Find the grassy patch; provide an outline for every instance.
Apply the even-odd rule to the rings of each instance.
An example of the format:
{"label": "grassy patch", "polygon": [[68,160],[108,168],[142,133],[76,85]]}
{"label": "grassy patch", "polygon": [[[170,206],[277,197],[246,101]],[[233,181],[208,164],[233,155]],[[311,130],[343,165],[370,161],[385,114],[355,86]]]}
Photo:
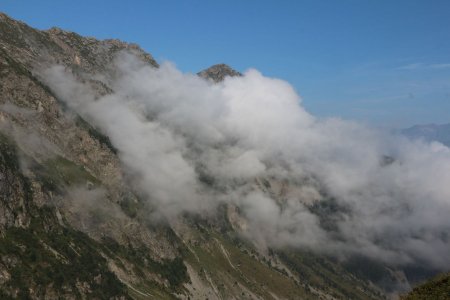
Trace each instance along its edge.
{"label": "grassy patch", "polygon": [[205,233],[207,241],[206,244],[192,243],[191,252],[187,259],[199,275],[206,283],[208,276],[216,285],[221,297],[226,298],[240,298],[244,297],[241,291],[246,289],[263,298],[272,298],[271,293],[287,299],[307,299],[312,298],[310,294],[294,281],[285,274],[273,268],[267,263],[261,262],[252,252],[246,249],[242,249],[231,239],[211,230]]}
{"label": "grassy patch", "polygon": [[54,191],[60,191],[64,186],[81,185],[85,185],[89,182],[95,185],[100,185],[100,181],[92,175],[82,166],[76,164],[60,156],[47,160],[41,165],[36,166],[34,170],[43,184],[43,188]]}
{"label": "grassy patch", "polygon": [[300,280],[306,282],[310,285],[326,292],[337,298],[354,299],[378,299],[383,298],[381,294],[369,287],[368,283],[357,278],[348,272],[339,264],[322,255],[315,254],[308,251],[296,250],[277,251],[277,253],[281,260],[293,271],[299,276]]}

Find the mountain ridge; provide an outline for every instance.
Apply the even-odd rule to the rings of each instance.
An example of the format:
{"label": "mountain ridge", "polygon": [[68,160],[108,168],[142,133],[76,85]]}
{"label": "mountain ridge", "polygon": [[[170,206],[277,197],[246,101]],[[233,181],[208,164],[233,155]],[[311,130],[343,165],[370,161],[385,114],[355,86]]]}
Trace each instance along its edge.
{"label": "mountain ridge", "polygon": [[[264,248],[243,237],[238,229],[246,227],[245,217],[236,205],[222,204],[208,216],[187,213],[178,218],[150,220],[156,209],[138,189],[134,179],[123,167],[119,151],[106,134],[63,102],[56,91],[46,83],[44,69],[58,64],[91,89],[97,98],[114,93],[109,81],[117,75],[113,63],[122,50],[154,68],[160,67],[152,56],[136,46],[112,39],[100,41],[57,29],[38,31],[1,14],[0,19],[0,92],[1,96],[0,117],[1,140],[0,171],[5,181],[0,182],[0,254],[0,290],[4,298],[21,296],[36,299],[75,298],[104,299],[149,299],[153,298],[210,299],[252,298],[261,299],[318,299],[382,299],[391,291],[375,285],[386,280],[392,285],[409,285],[403,273],[375,263],[377,273],[360,276],[360,268],[366,261],[350,265],[329,256],[315,253],[307,249],[290,248],[280,249]],[[271,178],[257,178],[250,183],[251,188],[274,197],[281,206],[286,195],[299,193],[297,186]],[[200,76],[218,82],[229,76],[242,76],[238,72],[220,63],[200,72]],[[324,224],[340,217],[340,210],[331,201],[321,205],[310,207],[323,217]],[[214,187],[214,180],[198,166],[201,185]]]}
{"label": "mountain ridge", "polygon": [[432,124],[415,125],[411,127],[402,130],[402,133],[407,136],[414,139],[422,139],[428,142],[435,141],[440,142],[450,148],[450,123],[446,124],[436,124],[430,123]]}

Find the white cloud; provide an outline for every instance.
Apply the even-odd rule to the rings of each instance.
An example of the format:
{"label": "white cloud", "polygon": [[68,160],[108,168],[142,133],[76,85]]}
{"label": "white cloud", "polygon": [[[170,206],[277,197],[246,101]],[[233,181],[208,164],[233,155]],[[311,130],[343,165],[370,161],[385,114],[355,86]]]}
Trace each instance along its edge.
{"label": "white cloud", "polygon": [[441,63],[435,64],[417,63],[414,63],[402,66],[401,66],[396,69],[401,70],[415,70],[434,69],[446,69],[450,68],[450,63]]}
{"label": "white cloud", "polygon": [[[194,212],[206,211],[224,201],[238,205],[246,216],[249,225],[247,234],[260,242],[275,245],[301,245],[336,253],[356,252],[396,263],[404,263],[417,260],[425,261],[437,267],[450,267],[450,241],[448,235],[450,231],[450,152],[448,148],[411,141],[366,127],[356,123],[337,119],[319,120],[304,110],[294,89],[284,81],[265,77],[255,70],[249,70],[241,77],[229,78],[215,85],[193,75],[183,74],[168,63],[157,69],[142,65],[128,55],[122,55],[116,65],[117,77],[109,82],[115,93],[96,99],[95,92],[58,66],[44,72],[49,85],[68,105],[104,131],[117,149],[125,167],[137,180],[136,184],[161,213],[171,216],[187,211]],[[266,178],[275,186],[287,182],[286,192],[280,187],[279,196],[256,189],[255,178]],[[336,205],[323,220],[319,210],[311,210],[305,203],[324,203],[334,198]],[[204,184],[200,172],[214,180],[214,188]],[[335,231],[324,230],[324,222],[330,222]],[[385,160],[386,156],[394,157],[393,161]]]}

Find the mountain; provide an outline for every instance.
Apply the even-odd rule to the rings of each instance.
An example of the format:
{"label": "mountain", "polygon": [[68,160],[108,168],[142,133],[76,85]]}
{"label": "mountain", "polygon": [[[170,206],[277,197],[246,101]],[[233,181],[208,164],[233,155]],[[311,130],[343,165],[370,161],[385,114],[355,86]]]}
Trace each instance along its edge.
{"label": "mountain", "polygon": [[432,124],[425,125],[416,125],[406,129],[402,130],[402,133],[407,136],[414,139],[422,139],[429,142],[432,141],[436,141],[441,143],[449,147],[450,147],[450,124],[444,124],[440,125]]}
{"label": "mountain", "polygon": [[199,76],[204,78],[209,79],[215,82],[219,82],[224,80],[226,76],[242,76],[242,74],[233,69],[229,66],[225,64],[216,64],[198,73]]}
{"label": "mountain", "polygon": [[[160,67],[153,57],[138,46],[113,39],[98,40],[56,28],[40,31],[0,13],[0,298],[47,299],[375,299],[383,299],[390,293],[409,288],[410,272],[359,255],[347,260],[309,247],[285,246],[273,247],[260,242],[257,236],[245,231],[250,224],[241,206],[223,201],[205,212],[199,206],[182,214],[161,213],[158,206],[145,191],[148,186],[139,179],[150,169],[150,176],[161,179],[164,175],[156,163],[143,166],[142,173],[131,173],[124,162],[143,164],[141,160],[134,161],[117,146],[123,146],[92,119],[63,100],[59,89],[75,90],[73,97],[99,105],[106,99],[113,105],[116,85],[111,84],[121,71],[120,63],[127,62],[127,71],[140,63],[148,67],[143,72]],[[320,226],[333,233],[335,222],[345,217],[346,207],[341,207],[325,192],[317,195],[304,185],[322,186],[313,177],[289,181],[267,176],[246,181],[238,178],[221,185],[199,162],[194,168],[201,188],[208,197],[216,197],[232,185],[245,190],[246,195],[254,191],[275,199],[279,207],[287,206],[286,197],[308,193],[327,201],[305,204],[306,209],[317,216]],[[199,72],[198,76],[217,82],[240,73],[221,63]],[[166,134],[155,135],[155,143],[168,144],[166,153],[171,156],[177,140],[165,140]],[[145,120],[152,120],[159,112],[135,106]],[[49,70],[72,77],[73,81],[61,81],[61,74],[54,77],[58,84],[49,84]],[[166,190],[156,191],[163,199],[167,191],[178,188],[175,178]],[[191,140],[187,156],[203,151]],[[244,156],[236,165],[246,171],[251,160]],[[143,141],[126,135],[126,142],[140,145]],[[123,116],[114,111],[108,122],[119,121]],[[211,146],[214,150],[224,146],[218,142]],[[204,80],[197,85],[212,85]],[[156,133],[164,132],[161,127],[156,127]],[[174,119],[183,119],[185,115],[179,114]],[[181,190],[178,195],[182,196],[189,191]],[[124,121],[118,128],[130,125]],[[107,114],[103,109],[95,114]],[[166,207],[172,208],[170,198]],[[147,129],[151,122],[144,122]]]}
{"label": "mountain", "polygon": [[416,287],[409,293],[401,298],[403,300],[410,300],[431,299],[429,300],[438,299],[448,299],[450,296],[450,274],[449,273],[445,274],[441,274],[430,280]]}

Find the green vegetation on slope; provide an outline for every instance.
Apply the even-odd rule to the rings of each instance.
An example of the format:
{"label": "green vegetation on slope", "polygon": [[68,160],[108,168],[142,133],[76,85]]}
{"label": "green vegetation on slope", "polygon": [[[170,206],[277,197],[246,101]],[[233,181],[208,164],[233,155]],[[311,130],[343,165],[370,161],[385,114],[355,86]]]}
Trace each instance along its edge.
{"label": "green vegetation on slope", "polygon": [[46,298],[49,288],[60,295],[70,294],[79,297],[87,294],[90,298],[105,299],[115,296],[127,296],[126,289],[113,273],[109,271],[106,261],[96,247],[96,243],[84,234],[74,230],[54,224],[53,210],[49,208],[41,208],[36,211],[36,218],[33,218],[29,228],[19,228],[13,227],[8,229],[4,237],[0,238],[0,255],[7,260],[6,270],[10,275],[10,279],[2,285],[4,290],[17,291],[17,298],[27,298],[30,294],[30,288],[34,296]]}
{"label": "green vegetation on slope", "polygon": [[339,299],[379,299],[383,297],[381,293],[375,290],[366,282],[354,276],[348,272],[337,262],[335,262],[324,256],[307,251],[297,250],[286,250],[276,252],[282,261],[299,276],[300,280],[308,282],[310,286],[318,288]]}
{"label": "green vegetation on slope", "polygon": [[442,274],[430,280],[423,284],[416,287],[407,295],[401,298],[403,300],[419,300],[423,299],[436,300],[446,300],[450,299],[450,273],[445,273],[447,274]]}
{"label": "green vegetation on slope", "polygon": [[180,289],[182,284],[189,281],[186,268],[181,257],[177,257],[173,259],[164,259],[160,261],[154,260],[149,254],[149,250],[143,247],[134,248],[130,246],[126,247],[117,243],[114,239],[104,238],[102,245],[103,249],[109,254],[109,256],[115,259],[119,266],[122,264],[120,259],[124,259],[134,264],[136,274],[144,275],[146,271],[159,275],[162,279],[167,280],[172,290],[176,291]]}
{"label": "green vegetation on slope", "polygon": [[77,185],[85,185],[89,183],[96,185],[100,184],[99,180],[89,173],[85,168],[70,161],[60,156],[44,161],[44,164],[35,166],[34,170],[42,182],[43,188],[52,191],[60,191],[64,186]]}
{"label": "green vegetation on slope", "polygon": [[[19,226],[14,222],[8,225],[2,232],[0,239],[0,270],[2,279],[0,283],[0,295],[2,299],[14,298],[27,299],[31,297],[43,298],[55,296],[62,297],[66,295],[73,295],[80,298],[87,295],[94,299],[103,299],[115,296],[127,296],[126,289],[113,273],[109,271],[107,262],[100,251],[97,243],[85,234],[62,225],[56,216],[55,209],[47,206],[37,207],[33,202],[33,196],[30,186],[29,179],[23,176],[20,169],[15,144],[7,137],[0,134],[0,167],[4,174],[16,180],[14,194],[15,198],[5,199],[9,201],[23,202],[28,214],[29,219],[25,218],[23,224]],[[49,174],[60,175],[68,183],[85,173],[79,170],[65,160],[58,159],[54,169],[50,168]],[[12,203],[0,203],[1,206],[9,207]]]}
{"label": "green vegetation on slope", "polygon": [[[284,275],[272,269],[267,265],[263,264],[253,257],[246,251],[242,251],[234,246],[228,241],[220,238],[219,235],[215,235],[211,232],[214,237],[205,244],[201,244],[194,242],[190,246],[190,254],[187,258],[187,262],[192,266],[199,276],[206,284],[211,283],[216,284],[216,292],[221,297],[225,299],[230,298],[238,298],[251,297],[250,293],[263,298],[272,298],[271,293],[290,299],[294,299],[300,297],[308,299],[306,291]],[[240,294],[236,294],[242,290],[248,290]]]}

